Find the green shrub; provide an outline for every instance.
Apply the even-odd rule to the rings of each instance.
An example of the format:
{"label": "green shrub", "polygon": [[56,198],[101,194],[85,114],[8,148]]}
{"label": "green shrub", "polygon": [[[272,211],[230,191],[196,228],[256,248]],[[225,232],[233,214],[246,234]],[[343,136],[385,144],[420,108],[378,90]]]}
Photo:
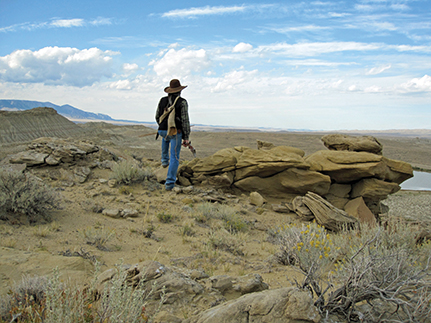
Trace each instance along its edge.
{"label": "green shrub", "polygon": [[114,164],[112,170],[113,172],[111,178],[116,179],[118,183],[123,183],[129,185],[136,182],[140,182],[153,176],[153,170],[149,167],[145,167],[144,169],[140,168],[136,162],[127,160],[122,160],[121,162]]}
{"label": "green shrub", "polygon": [[27,215],[32,222],[36,217],[38,215],[45,217],[47,216],[46,212],[51,209],[55,209],[59,207],[60,197],[52,188],[48,186],[39,179],[33,176],[24,174],[16,171],[12,171],[0,170],[0,206],[4,211]]}
{"label": "green shrub", "polygon": [[157,214],[157,218],[158,218],[160,222],[164,223],[168,223],[172,222],[174,217],[170,214],[169,214],[162,212]]}
{"label": "green shrub", "polygon": [[230,233],[233,234],[246,231],[248,229],[248,225],[247,224],[240,216],[235,213],[234,214],[228,215],[224,217],[223,218],[226,230]]}
{"label": "green shrub", "polygon": [[183,226],[179,228],[179,232],[181,236],[194,236],[195,234],[195,232],[190,225],[186,224],[183,225]]}

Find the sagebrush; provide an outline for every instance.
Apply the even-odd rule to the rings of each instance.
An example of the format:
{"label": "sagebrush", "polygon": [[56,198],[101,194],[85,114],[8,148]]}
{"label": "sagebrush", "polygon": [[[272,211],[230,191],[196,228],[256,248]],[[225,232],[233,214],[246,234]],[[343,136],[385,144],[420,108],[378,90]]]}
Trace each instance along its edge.
{"label": "sagebrush", "polygon": [[133,184],[131,183],[141,182],[154,176],[153,170],[148,166],[141,168],[135,161],[123,160],[113,165],[112,169],[112,173],[111,178],[117,180],[118,183],[122,183],[128,185]]}
{"label": "sagebrush", "polygon": [[[61,283],[58,270],[54,270],[52,277],[26,277],[19,286],[12,290],[0,300],[0,323],[16,321],[26,323],[34,322],[39,323],[85,323],[107,322],[132,323],[140,323],[149,322],[154,313],[150,315],[147,311],[146,306],[155,289],[154,285],[149,288],[143,288],[144,278],[141,284],[133,287],[127,283],[127,272],[121,269],[121,266],[117,266],[117,272],[113,279],[105,283],[103,289],[99,291],[96,285],[98,271],[97,270],[93,282],[89,288],[72,287]],[[164,289],[162,288],[159,305],[156,311],[160,310],[160,306],[164,300]]]}
{"label": "sagebrush", "polygon": [[296,266],[304,275],[303,281],[296,283],[302,288],[312,291],[315,296],[315,304],[323,314],[335,314],[343,316],[346,321],[377,322],[430,322],[431,312],[431,243],[416,244],[415,229],[401,222],[392,221],[386,228],[376,226],[357,230],[344,230],[338,234],[331,234],[315,223],[304,224],[299,226],[289,225],[278,228],[270,233],[277,238],[281,246],[281,252],[278,257],[281,263]]}
{"label": "sagebrush", "polygon": [[4,211],[27,215],[31,221],[35,220],[37,216],[48,217],[47,212],[49,210],[59,208],[60,196],[53,188],[47,185],[41,180],[34,176],[16,171],[12,171],[0,170],[0,206]]}

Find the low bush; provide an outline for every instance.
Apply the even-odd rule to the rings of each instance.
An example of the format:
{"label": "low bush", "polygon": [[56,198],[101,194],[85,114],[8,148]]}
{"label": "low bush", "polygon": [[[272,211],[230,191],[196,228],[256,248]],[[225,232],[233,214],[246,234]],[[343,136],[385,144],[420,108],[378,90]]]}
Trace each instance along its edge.
{"label": "low bush", "polygon": [[138,182],[141,182],[152,177],[154,174],[150,167],[141,168],[135,161],[123,160],[118,163],[114,164],[112,169],[113,173],[112,172],[111,178],[117,180],[118,183],[123,183],[127,185]]}
{"label": "low bush", "polygon": [[382,227],[364,228],[360,231],[343,230],[340,234],[330,234],[323,228],[314,223],[300,226],[288,225],[272,231],[273,236],[278,237],[281,248],[280,262],[294,266],[304,274],[304,280],[297,284],[302,288],[312,291],[315,295],[315,305],[324,313],[342,315],[346,321],[379,322],[427,322],[431,314],[431,249],[429,244],[415,245],[415,230],[399,222],[391,222],[386,230]]}
{"label": "low bush", "polygon": [[110,241],[116,234],[115,230],[113,229],[87,227],[87,228],[84,229],[80,231],[81,236],[84,238],[87,244],[96,246],[99,250],[105,251],[109,251],[109,248],[107,246],[108,241]]}
{"label": "low bush", "polygon": [[[238,256],[243,256],[244,254],[242,247],[244,243],[245,238],[239,234],[235,235],[229,234],[224,228],[219,230],[210,230],[208,240],[208,245],[212,248],[216,250],[220,250],[225,251]],[[245,233],[241,235],[246,235]]]}
{"label": "low bush", "polygon": [[6,211],[21,214],[27,215],[32,223],[36,220],[36,216],[41,216],[47,219],[47,210],[59,208],[60,199],[59,195],[50,187],[34,176],[15,171],[0,170],[0,208]]}
{"label": "low bush", "polygon": [[165,223],[169,223],[173,221],[174,217],[170,214],[162,212],[157,214],[157,218],[158,218],[160,222]]}
{"label": "low bush", "polygon": [[217,216],[217,207],[215,204],[208,202],[203,202],[205,203],[200,203],[195,206],[195,212],[194,217],[197,222],[205,223],[206,222],[212,218],[216,218]]}
{"label": "low bush", "polygon": [[[96,294],[95,283],[98,272],[97,270],[91,287],[84,289],[68,286],[60,282],[58,270],[55,270],[51,278],[26,278],[18,287],[13,289],[0,303],[0,322],[49,323],[81,323],[112,322],[137,323],[150,322],[151,316],[146,310],[146,305],[156,286],[154,286],[148,290],[144,288],[142,284],[134,287],[126,283],[127,273],[119,268],[114,278],[105,284],[102,292]],[[164,293],[162,288],[160,304],[164,301]]]}
{"label": "low bush", "polygon": [[227,205],[221,204],[217,204],[207,202],[196,205],[194,217],[197,222],[205,223],[211,219],[215,219],[222,220],[224,228],[231,234],[247,231],[249,225],[237,213],[235,209]]}

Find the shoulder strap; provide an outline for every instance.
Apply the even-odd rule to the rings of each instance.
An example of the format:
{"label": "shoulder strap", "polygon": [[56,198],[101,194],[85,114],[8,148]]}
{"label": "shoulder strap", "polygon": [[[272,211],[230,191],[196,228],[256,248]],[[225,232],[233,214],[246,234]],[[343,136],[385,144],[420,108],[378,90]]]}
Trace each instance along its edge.
{"label": "shoulder strap", "polygon": [[161,123],[171,112],[175,107],[175,105],[178,99],[179,99],[179,95],[175,100],[173,104],[169,107],[168,108],[162,115],[159,119],[159,123]]}

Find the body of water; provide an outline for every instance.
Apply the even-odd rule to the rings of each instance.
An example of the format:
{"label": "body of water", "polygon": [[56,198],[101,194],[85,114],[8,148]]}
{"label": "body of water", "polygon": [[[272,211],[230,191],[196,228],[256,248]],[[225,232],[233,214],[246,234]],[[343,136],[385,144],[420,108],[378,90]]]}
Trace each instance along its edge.
{"label": "body of water", "polygon": [[427,191],[431,191],[431,173],[415,171],[413,173],[414,175],[415,176],[401,183],[401,189],[406,190],[416,190]]}

